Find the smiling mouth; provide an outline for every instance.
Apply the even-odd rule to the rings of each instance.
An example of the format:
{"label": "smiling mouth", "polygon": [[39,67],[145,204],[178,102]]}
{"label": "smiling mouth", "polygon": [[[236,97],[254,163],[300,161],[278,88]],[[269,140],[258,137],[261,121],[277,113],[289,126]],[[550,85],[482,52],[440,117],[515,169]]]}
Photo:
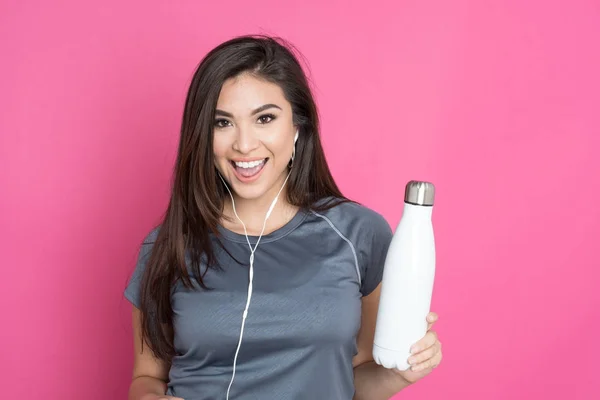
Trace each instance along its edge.
{"label": "smiling mouth", "polygon": [[266,157],[265,159],[248,162],[237,162],[231,161],[231,164],[237,173],[241,176],[245,178],[250,178],[258,174],[264,167],[268,160]]}

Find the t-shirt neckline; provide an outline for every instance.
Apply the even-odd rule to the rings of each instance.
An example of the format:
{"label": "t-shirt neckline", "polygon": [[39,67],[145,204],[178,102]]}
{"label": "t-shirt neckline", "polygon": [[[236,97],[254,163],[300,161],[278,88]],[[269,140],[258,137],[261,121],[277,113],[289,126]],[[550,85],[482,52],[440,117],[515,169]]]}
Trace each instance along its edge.
{"label": "t-shirt neckline", "polygon": [[[270,233],[262,236],[260,243],[266,243],[278,240],[284,237],[290,233],[300,225],[308,215],[308,212],[301,207],[292,218],[286,224]],[[218,227],[219,233],[228,240],[241,243],[247,243],[246,235],[229,230],[220,224]],[[255,244],[259,237],[258,235],[248,235],[248,238],[251,244]]]}

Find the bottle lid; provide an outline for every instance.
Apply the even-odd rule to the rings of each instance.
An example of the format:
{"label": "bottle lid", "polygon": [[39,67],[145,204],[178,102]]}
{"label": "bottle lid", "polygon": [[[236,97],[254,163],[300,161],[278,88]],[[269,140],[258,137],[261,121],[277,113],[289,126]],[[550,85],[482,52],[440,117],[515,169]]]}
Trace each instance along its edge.
{"label": "bottle lid", "polygon": [[429,182],[421,181],[416,181],[412,180],[407,183],[405,190],[405,197],[404,201],[411,204],[423,206],[433,206],[434,202],[435,188],[433,184]]}

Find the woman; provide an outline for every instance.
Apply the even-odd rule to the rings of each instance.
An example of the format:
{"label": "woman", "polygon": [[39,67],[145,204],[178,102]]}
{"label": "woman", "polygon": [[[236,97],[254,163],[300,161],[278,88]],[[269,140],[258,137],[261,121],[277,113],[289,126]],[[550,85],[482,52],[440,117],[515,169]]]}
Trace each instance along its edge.
{"label": "woman", "polygon": [[[124,294],[134,305],[135,363],[129,398],[137,400],[174,399],[386,399],[429,373],[441,360],[440,343],[432,330],[417,343],[410,361],[413,367],[405,372],[384,369],[372,361],[372,347],[383,265],[392,234],[388,223],[378,214],[343,197],[329,172],[319,137],[319,127],[316,106],[301,67],[291,50],[276,39],[261,37],[240,37],[222,44],[208,54],[197,69],[186,100],[171,199],[163,222],[144,240],[135,272]],[[430,325],[438,318],[433,312],[428,318]]]}

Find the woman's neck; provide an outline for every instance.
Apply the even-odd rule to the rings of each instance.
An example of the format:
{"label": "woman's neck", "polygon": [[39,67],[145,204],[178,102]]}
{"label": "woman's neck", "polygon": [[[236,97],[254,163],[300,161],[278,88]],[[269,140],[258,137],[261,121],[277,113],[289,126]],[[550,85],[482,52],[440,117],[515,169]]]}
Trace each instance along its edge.
{"label": "woman's neck", "polygon": [[[276,196],[276,193],[270,195],[266,194],[260,198],[256,199],[244,199],[234,195],[236,212],[245,225],[248,236],[259,236],[263,228],[267,212]],[[298,210],[298,207],[291,205],[287,200],[287,194],[285,189],[280,192],[277,202],[267,220],[263,236],[268,234],[282,227],[292,219]],[[223,218],[221,222],[225,228],[237,233],[244,234],[244,228],[235,215],[230,196],[225,197],[223,215],[227,218]]]}

